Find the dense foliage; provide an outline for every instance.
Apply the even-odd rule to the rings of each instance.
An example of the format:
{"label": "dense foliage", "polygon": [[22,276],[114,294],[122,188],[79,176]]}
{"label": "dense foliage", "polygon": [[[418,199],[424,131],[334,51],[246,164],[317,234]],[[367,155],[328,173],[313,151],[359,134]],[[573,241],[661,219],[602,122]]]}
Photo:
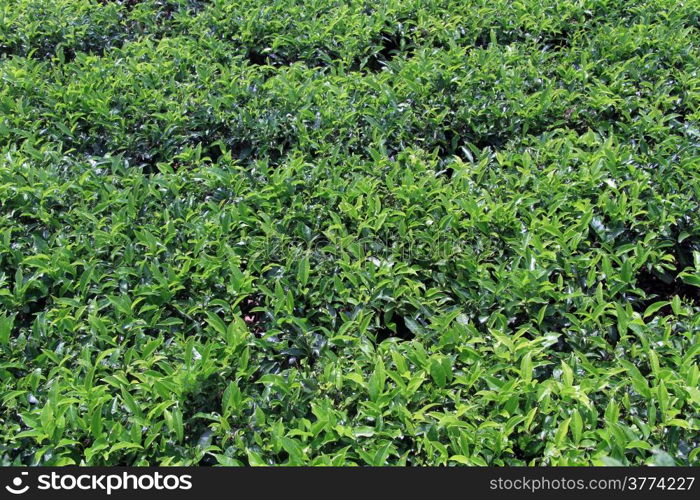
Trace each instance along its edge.
{"label": "dense foliage", "polygon": [[289,464],[464,464],[481,465],[700,464],[700,50],[700,0],[325,0],[260,2],[256,0],[0,0],[0,457],[4,465]]}

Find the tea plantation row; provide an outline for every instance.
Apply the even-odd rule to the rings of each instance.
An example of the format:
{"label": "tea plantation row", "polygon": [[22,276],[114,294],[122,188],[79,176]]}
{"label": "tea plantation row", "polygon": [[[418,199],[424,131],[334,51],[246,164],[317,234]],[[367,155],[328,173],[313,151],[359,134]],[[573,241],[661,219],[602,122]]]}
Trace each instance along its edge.
{"label": "tea plantation row", "polygon": [[323,0],[270,2],[210,0],[0,0],[0,462],[4,465],[643,465],[700,465],[700,1],[552,0]]}

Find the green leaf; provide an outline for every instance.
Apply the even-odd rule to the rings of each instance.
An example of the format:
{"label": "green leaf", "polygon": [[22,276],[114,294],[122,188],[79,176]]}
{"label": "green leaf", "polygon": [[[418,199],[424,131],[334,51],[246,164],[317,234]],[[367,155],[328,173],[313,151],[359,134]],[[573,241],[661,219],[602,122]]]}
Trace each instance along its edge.
{"label": "green leaf", "polygon": [[562,378],[563,384],[567,387],[572,387],[574,378],[573,371],[566,362],[562,361],[561,360]]}
{"label": "green leaf", "polygon": [[672,303],[668,301],[657,301],[646,308],[646,309],[643,316],[646,318],[652,315],[658,311],[660,309]]}
{"label": "green leaf", "polygon": [[304,255],[306,256],[302,257],[299,263],[297,279],[302,287],[305,287],[308,283],[310,272],[310,264],[308,255]]}
{"label": "green leaf", "polygon": [[447,383],[452,379],[452,369],[451,360],[447,357],[443,356],[441,357],[433,357],[430,362],[430,374],[433,380],[438,387],[442,388],[446,387]]}
{"label": "green leaf", "polygon": [[109,454],[111,454],[115,452],[116,451],[127,449],[142,449],[144,448],[140,445],[136,443],[126,442],[121,442],[113,445],[109,450]]}
{"label": "green leaf", "polygon": [[532,352],[528,351],[521,360],[520,369],[520,374],[525,384],[529,384],[531,382],[533,374],[532,356]]}
{"label": "green leaf", "polygon": [[687,273],[680,273],[679,277],[686,283],[697,287],[700,287],[700,275]]}
{"label": "green leaf", "polygon": [[570,427],[574,441],[577,445],[582,440],[583,425],[583,420],[578,410],[574,410],[571,416]]}
{"label": "green leaf", "polygon": [[226,338],[227,329],[226,325],[222,319],[217,315],[213,313],[207,312],[207,323],[217,332],[223,337]]}
{"label": "green leaf", "polygon": [[377,401],[380,395],[384,392],[386,380],[386,374],[383,361],[380,358],[375,365],[374,370],[369,379],[368,386],[369,397],[371,401]]}
{"label": "green leaf", "polygon": [[246,453],[248,458],[248,462],[250,466],[256,467],[261,466],[266,466],[270,465],[266,463],[258,453],[251,450],[247,448]]}
{"label": "green leaf", "polygon": [[651,451],[654,455],[651,465],[665,467],[672,467],[677,465],[675,461],[667,452],[657,448],[656,448]]}
{"label": "green leaf", "polygon": [[7,345],[9,344],[11,332],[14,324],[15,315],[8,316],[5,314],[0,315],[0,345]]}

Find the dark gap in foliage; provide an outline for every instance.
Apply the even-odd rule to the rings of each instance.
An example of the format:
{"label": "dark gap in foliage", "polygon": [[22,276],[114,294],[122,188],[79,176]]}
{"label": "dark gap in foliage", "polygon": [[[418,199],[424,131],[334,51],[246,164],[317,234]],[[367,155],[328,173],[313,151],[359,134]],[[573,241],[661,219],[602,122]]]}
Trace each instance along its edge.
{"label": "dark gap in foliage", "polygon": [[505,46],[517,42],[525,42],[528,38],[528,34],[521,30],[513,29],[508,30],[499,28],[498,26],[489,26],[481,29],[474,39],[472,44],[474,48],[483,50],[487,49],[493,45]]}
{"label": "dark gap in foliage", "polygon": [[569,48],[571,45],[571,38],[574,33],[569,30],[564,30],[560,32],[548,33],[542,36],[539,43],[543,51],[554,50],[563,50]]}
{"label": "dark gap in foliage", "polygon": [[[460,136],[452,130],[448,128],[443,130],[442,133],[444,139],[439,143],[439,157],[442,159],[447,159],[452,156],[456,155],[461,159],[465,161],[466,157],[458,145],[460,141]],[[451,179],[451,174],[447,177]]]}
{"label": "dark gap in foliage", "polygon": [[[645,270],[640,271],[636,278],[636,287],[643,290],[647,298],[639,300],[635,300],[632,305],[634,310],[638,312],[643,313],[645,309],[655,302],[660,301],[670,301],[676,296],[689,301],[696,305],[700,305],[700,288],[686,283],[679,277],[677,272],[667,272],[662,274],[654,270]],[[669,304],[661,308],[656,314],[667,315],[673,313]]]}
{"label": "dark gap in foliage", "polygon": [[396,312],[394,312],[389,315],[388,319],[386,314],[380,315],[381,323],[376,332],[376,342],[380,343],[392,337],[395,337],[405,341],[413,339],[415,335],[407,326],[404,317]]}
{"label": "dark gap in foliage", "polygon": [[[443,161],[447,161],[456,156],[463,161],[471,161],[471,149],[468,144],[474,145],[480,151],[490,148],[496,150],[502,149],[506,145],[510,139],[507,135],[499,133],[495,134],[474,135],[470,133],[459,134],[449,129],[442,132],[445,139],[437,141],[438,153],[438,158]],[[450,171],[447,177],[451,177],[452,172]]]}
{"label": "dark gap in foliage", "polygon": [[300,54],[290,54],[283,51],[274,51],[270,50],[267,43],[262,39],[258,40],[254,40],[245,52],[244,57],[251,66],[270,66],[275,68],[279,68],[285,66],[289,66],[297,62],[303,61],[306,62],[308,67],[325,66],[324,63],[307,61],[301,58]]}
{"label": "dark gap in foliage", "polygon": [[[673,248],[673,253],[679,269],[683,269],[694,265],[694,260],[693,253],[696,251],[700,251],[700,238],[689,237],[678,243]],[[692,230],[692,226],[688,225],[682,225],[684,226],[675,228],[674,239],[678,242],[678,237],[683,230]]]}
{"label": "dark gap in foliage", "polygon": [[[293,368],[299,366],[300,358],[294,355],[290,355],[285,358],[281,364],[281,369],[286,369]],[[313,366],[315,362],[315,358],[308,356],[309,366]]]}
{"label": "dark gap in foliage", "polygon": [[[676,296],[689,301],[695,305],[700,307],[700,288],[684,282],[679,275],[682,270],[693,265],[693,252],[700,250],[700,241],[696,238],[686,238],[681,242],[674,245],[671,250],[676,263],[676,270],[660,273],[655,270],[644,269],[636,277],[637,288],[642,289],[648,298],[634,301],[633,308],[638,312],[642,312],[653,303],[659,301],[670,301]],[[672,313],[671,307],[667,305],[659,310],[657,314],[667,315]],[[675,230],[680,233],[683,228],[676,226]],[[677,241],[678,237],[676,234],[673,238]]]}
{"label": "dark gap in foliage", "polygon": [[569,353],[573,351],[571,346],[567,339],[564,333],[557,338],[557,342],[551,347],[555,352],[565,353]]}
{"label": "dark gap in foliage", "polygon": [[492,27],[483,27],[475,37],[472,44],[475,49],[486,49],[495,43],[496,45],[503,46],[518,43],[534,43],[544,51],[554,50],[555,51],[564,50],[571,47],[571,42],[576,29],[568,28],[558,31],[544,32],[536,36],[521,28],[515,29],[503,29],[502,27],[494,26]]}
{"label": "dark gap in foliage", "polygon": [[99,4],[106,5],[111,3],[115,3],[124,7],[128,10],[131,10],[139,4],[144,2],[147,0],[99,0]]}
{"label": "dark gap in foliage", "polygon": [[[690,301],[696,305],[700,305],[700,288],[685,283],[679,275],[683,269],[693,264],[693,251],[698,250],[700,246],[697,242],[689,238],[682,242],[675,245],[671,250],[676,262],[676,269],[662,272],[646,269],[640,270],[636,277],[636,287],[644,292],[646,298],[634,296],[629,299],[633,309],[637,312],[642,313],[652,304],[659,301],[670,301],[676,296]],[[638,241],[640,235],[628,230],[619,222],[615,223],[604,218],[601,228],[589,232],[590,244],[592,248],[598,248],[614,239],[619,242],[631,242]],[[667,305],[661,308],[656,314],[663,315],[668,315],[672,313],[671,306]],[[612,333],[609,338],[616,337]]]}
{"label": "dark gap in foliage", "polygon": [[215,413],[220,411],[224,388],[221,384],[221,374],[216,374],[203,379],[198,378],[183,395],[180,403],[183,417],[184,431],[183,433],[185,442],[195,445],[203,440],[207,435],[211,435],[211,431],[208,427],[206,420],[196,418],[195,415],[199,413]]}
{"label": "dark gap in foliage", "polygon": [[263,334],[265,330],[264,324],[265,322],[265,313],[259,309],[263,307],[263,297],[259,294],[253,294],[243,299],[238,305],[242,318],[251,332],[257,335]]}
{"label": "dark gap in foliage", "polygon": [[[554,314],[549,314],[545,315],[540,326],[539,325],[540,331],[554,332],[561,332],[556,342],[551,348],[554,352],[571,352],[572,348],[567,338],[566,333],[561,333],[562,332],[566,332],[571,326],[570,320],[565,317],[563,312],[556,310],[557,302],[551,299],[549,304],[555,308]],[[534,310],[528,318],[533,318],[536,313]]]}
{"label": "dark gap in foliage", "polygon": [[473,44],[476,49],[487,49],[491,41],[490,29],[483,29],[476,37]]}
{"label": "dark gap in foliage", "polygon": [[620,339],[619,331],[616,325],[610,325],[607,329],[605,336],[605,340],[613,347],[617,346]]}
{"label": "dark gap in foliage", "polygon": [[202,459],[198,462],[197,466],[208,467],[212,467],[217,465],[218,463],[217,459],[212,455],[211,454],[207,454],[202,457]]}
{"label": "dark gap in foliage", "polygon": [[[401,32],[388,29],[381,32],[373,38],[372,42],[378,49],[366,57],[357,56],[349,66],[349,71],[356,71],[373,73],[381,71],[385,65],[399,55],[410,57],[414,54],[417,43],[414,39],[406,36]],[[304,57],[299,54],[286,54],[267,50],[263,51],[260,47],[265,47],[264,41],[255,41],[246,51],[244,56],[250,65],[279,67],[291,65],[298,62],[304,62],[308,68],[324,68],[339,62],[342,58],[342,54],[326,47],[317,47],[313,57]],[[445,48],[444,44],[437,42],[433,42],[433,48]]]}
{"label": "dark gap in foliage", "polygon": [[695,113],[695,110],[687,105],[687,100],[679,96],[676,96],[679,102],[682,101],[681,103],[674,107],[673,112],[678,115],[671,120],[671,123],[673,123],[680,127],[685,127],[691,125],[692,118],[689,116]]}
{"label": "dark gap in foliage", "polygon": [[[108,50],[119,49],[132,37],[113,35],[115,36],[104,35],[98,40],[83,40],[74,45],[70,45],[62,44],[62,40],[53,40],[49,38],[43,40],[40,46],[36,47],[32,47],[31,54],[27,48],[17,44],[0,46],[0,58],[5,57],[29,57],[34,60],[49,61],[55,58],[60,58],[62,64],[67,64],[75,60],[77,54],[82,53],[99,57],[103,57]],[[62,54],[58,55],[58,50],[62,50]]]}
{"label": "dark gap in foliage", "polygon": [[247,139],[242,137],[234,131],[227,131],[217,136],[209,137],[201,143],[205,156],[209,156],[214,163],[220,158],[223,153],[220,145],[214,143],[221,141],[231,153],[233,158],[242,162],[259,160],[264,158],[270,165],[278,165],[295,146],[296,137],[290,137],[278,132],[265,138],[257,138]]}
{"label": "dark gap in foliage", "polygon": [[[76,55],[76,51],[71,47],[66,47],[63,51],[63,58],[65,63],[69,63],[75,60]],[[105,47],[102,47],[97,50],[99,58],[103,56],[106,49]],[[89,49],[87,53],[90,53]]]}
{"label": "dark gap in foliage", "polygon": [[224,151],[220,144],[217,143],[202,149],[205,151],[204,155],[210,159],[215,165],[224,153]]}
{"label": "dark gap in foliage", "polygon": [[372,73],[380,72],[384,67],[396,57],[400,55],[407,57],[411,57],[415,51],[415,41],[406,37],[401,33],[397,31],[384,30],[379,33],[373,41],[379,49],[365,58],[357,57],[350,66],[350,71],[362,71]]}
{"label": "dark gap in foliage", "polygon": [[170,20],[175,13],[183,9],[189,13],[195,13],[203,9],[206,5],[210,3],[210,0],[190,0],[184,1],[160,0],[156,3],[159,6],[158,13],[163,15],[166,20]]}
{"label": "dark gap in foliage", "polygon": [[[543,366],[539,366],[534,369],[533,377],[540,382],[550,379],[553,375],[554,369],[557,365],[551,361],[549,364]],[[549,356],[550,361],[554,359],[553,356]]]}
{"label": "dark gap in foliage", "polygon": [[[300,363],[300,359],[293,356],[289,356],[288,351],[279,351],[273,350],[259,362],[259,366],[247,379],[248,384],[255,384],[262,376],[270,374],[277,375],[288,369],[297,367]],[[306,358],[309,367],[313,367],[315,360],[311,356]]]}
{"label": "dark gap in foliage", "polygon": [[[137,29],[138,22],[129,18],[128,13],[145,0],[98,0],[101,5],[114,4],[122,6],[124,10],[118,10],[115,24],[102,26],[99,30],[92,31],[75,40],[65,40],[61,34],[53,33],[48,33],[39,40],[30,40],[28,45],[18,43],[4,44],[0,45],[0,56],[10,56],[28,57],[30,51],[32,59],[43,60],[49,60],[60,56],[63,64],[73,61],[78,53],[83,53],[103,57],[109,49],[121,49],[126,42],[138,39],[142,34],[143,27]],[[184,9],[188,12],[196,12],[202,9],[208,2],[207,0],[190,0],[184,1],[158,0],[155,6],[155,26],[159,26],[165,21],[171,20],[176,12]],[[168,33],[156,30],[149,33],[158,40]],[[62,49],[63,53],[59,56],[57,51]]]}
{"label": "dark gap in foliage", "polygon": [[133,162],[142,167],[146,174],[150,175],[158,173],[157,163],[161,160],[161,155],[151,155],[147,153],[135,153],[134,155],[129,157]]}
{"label": "dark gap in foliage", "polygon": [[379,34],[379,42],[380,50],[374,53],[370,56],[365,64],[365,68],[372,72],[376,72],[381,71],[385,64],[391,61],[399,54],[403,54],[409,58],[413,53],[413,49],[409,48],[414,44],[411,41],[404,38],[399,34],[395,32],[390,32],[384,31]]}
{"label": "dark gap in foliage", "polygon": [[259,51],[255,48],[252,48],[247,51],[245,56],[248,61],[251,65],[258,65],[256,66],[265,65],[269,65],[269,55],[264,55]]}
{"label": "dark gap in foliage", "polygon": [[[501,133],[479,135],[465,130],[461,130],[455,131],[451,129],[442,129],[441,136],[437,141],[438,157],[444,165],[451,160],[454,155],[464,161],[470,161],[471,149],[468,144],[474,145],[479,151],[489,148],[496,150],[500,150],[507,144],[510,139],[508,135]],[[449,168],[444,172],[448,179],[452,177],[452,169]]]}
{"label": "dark gap in foliage", "polygon": [[[479,135],[468,141],[475,145],[479,150],[483,150],[487,148],[492,148],[496,150],[502,149],[507,144],[510,139],[511,138],[502,133],[497,133],[493,134]],[[528,135],[539,135],[539,133],[533,132]],[[460,144],[460,147],[466,147],[466,145]]]}
{"label": "dark gap in foliage", "polygon": [[[44,275],[40,279],[42,285],[40,289],[32,288],[26,291],[23,300],[23,306],[19,307],[16,311],[14,326],[18,328],[30,328],[38,315],[45,312],[50,306],[52,301],[50,299],[52,294],[51,289],[54,283],[49,277]],[[17,274],[17,265],[11,262],[4,262],[0,268],[0,276],[4,275],[9,278],[9,282],[5,285],[9,291],[22,287],[15,282]],[[68,297],[71,295],[63,293],[61,297]],[[24,219],[34,220],[25,216],[20,216]]]}
{"label": "dark gap in foliage", "polygon": [[[508,319],[508,325],[512,330],[516,330],[527,323],[528,323],[531,317],[531,313],[525,312],[519,312],[515,314],[515,315]],[[532,334],[526,331],[524,335],[527,338],[531,338]]]}
{"label": "dark gap in foliage", "polygon": [[[191,147],[200,145],[202,149],[202,158],[207,157],[215,164],[224,153],[219,141],[224,143],[234,159],[243,162],[251,162],[264,158],[272,166],[278,165],[285,159],[289,151],[294,147],[293,138],[282,138],[276,143],[269,139],[266,144],[258,144],[242,139],[223,138],[223,134],[218,134],[201,141],[186,141],[187,145]],[[122,157],[131,164],[142,167],[145,175],[153,175],[160,172],[157,165],[162,162],[179,165],[173,158],[177,151],[183,148],[173,147],[160,151],[154,147],[141,147],[138,151],[130,150],[122,152]],[[94,156],[105,156],[108,152],[107,148],[97,145],[89,152]]]}
{"label": "dark gap in foliage", "polygon": [[[188,10],[201,8],[210,1],[206,0],[189,0],[185,1],[171,0],[158,0],[154,3],[156,4],[157,12],[165,12],[174,13],[182,8],[182,4],[186,4],[185,6]],[[112,3],[118,4],[130,10],[134,8],[138,5],[147,1],[148,0],[99,0],[99,4],[106,5]]]}
{"label": "dark gap in foliage", "polygon": [[519,437],[516,443],[513,447],[513,451],[516,458],[522,460],[530,460],[540,456],[546,444],[542,440],[535,439],[530,435],[524,435],[526,436]]}
{"label": "dark gap in foliage", "polygon": [[577,110],[573,107],[566,110],[563,117],[567,120],[565,128],[574,132],[578,135],[581,136],[585,135],[591,128],[591,124],[585,119],[579,119],[575,121],[570,121],[572,114]]}
{"label": "dark gap in foliage", "polygon": [[[269,66],[274,68],[278,68],[291,65],[299,62],[303,62],[307,68],[321,68],[328,67],[329,63],[324,60],[314,58],[309,59],[296,56],[292,57],[276,52],[267,51],[264,53],[259,49],[255,47],[247,49],[244,56],[250,66]],[[324,59],[336,61],[341,57],[337,54],[333,54]],[[270,77],[273,73],[268,74]]]}
{"label": "dark gap in foliage", "polygon": [[26,299],[24,307],[20,309],[15,319],[15,326],[19,328],[30,328],[38,315],[46,311],[49,302],[47,296],[38,296],[34,300]]}
{"label": "dark gap in foliage", "polygon": [[440,160],[439,164],[441,169],[436,172],[436,177],[443,177],[448,180],[451,180],[454,174],[454,169],[448,165],[451,163],[451,158],[441,159]]}
{"label": "dark gap in foliage", "polygon": [[606,125],[605,130],[608,131],[612,131],[614,125],[617,123],[626,121],[617,107],[611,105],[602,110],[594,110],[589,113],[586,113],[588,119],[586,124],[586,128],[597,129],[602,125]]}

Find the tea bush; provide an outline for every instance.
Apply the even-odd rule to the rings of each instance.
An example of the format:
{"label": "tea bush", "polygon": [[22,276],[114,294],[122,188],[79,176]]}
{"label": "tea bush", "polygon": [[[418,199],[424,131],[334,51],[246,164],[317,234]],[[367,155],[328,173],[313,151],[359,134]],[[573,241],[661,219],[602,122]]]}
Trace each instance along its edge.
{"label": "tea bush", "polygon": [[700,465],[700,222],[700,2],[599,0],[417,0],[273,2],[206,0],[0,0],[0,429],[0,454],[3,465],[663,465]]}

